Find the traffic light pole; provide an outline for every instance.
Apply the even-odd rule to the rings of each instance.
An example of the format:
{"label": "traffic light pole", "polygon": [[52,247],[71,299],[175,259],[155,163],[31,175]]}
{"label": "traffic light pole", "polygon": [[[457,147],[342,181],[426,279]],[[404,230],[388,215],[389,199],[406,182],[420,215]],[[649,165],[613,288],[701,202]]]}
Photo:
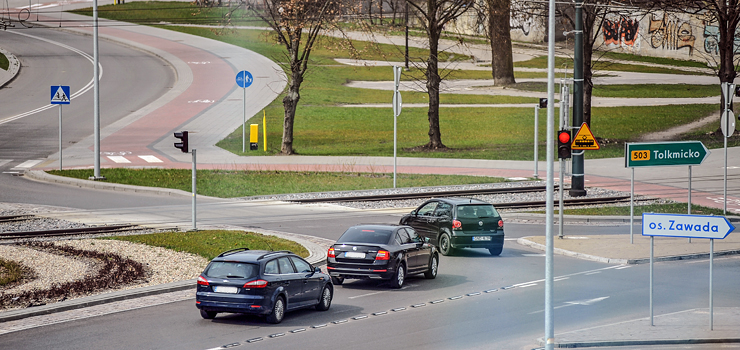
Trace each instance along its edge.
{"label": "traffic light pole", "polygon": [[[575,21],[574,62],[574,83],[573,106],[573,124],[574,129],[578,129],[583,123],[584,103],[584,93],[583,88],[584,80],[583,65],[584,67],[583,56],[583,16],[582,14],[583,0],[575,0]],[[574,197],[585,196],[586,192],[584,188],[584,158],[583,151],[572,155],[571,187],[569,194]]]}
{"label": "traffic light pole", "polygon": [[197,230],[196,221],[196,149],[193,149],[192,152],[192,230],[195,231]]}

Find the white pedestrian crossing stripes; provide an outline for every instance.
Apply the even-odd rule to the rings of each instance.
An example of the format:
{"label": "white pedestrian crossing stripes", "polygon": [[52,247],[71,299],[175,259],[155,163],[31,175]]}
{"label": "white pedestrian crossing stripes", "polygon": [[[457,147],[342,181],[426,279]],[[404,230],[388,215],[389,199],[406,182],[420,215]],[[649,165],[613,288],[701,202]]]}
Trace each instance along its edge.
{"label": "white pedestrian crossing stripes", "polygon": [[[132,162],[134,156],[128,156],[128,158],[123,156],[106,156],[107,158],[116,163],[121,164],[128,164]],[[162,163],[164,161],[153,155],[138,155],[136,157],[148,163]]]}
{"label": "white pedestrian crossing stripes", "polygon": [[162,163],[163,161],[156,157],[152,155],[140,155],[138,157],[144,160],[149,163]]}
{"label": "white pedestrian crossing stripes", "polygon": [[10,169],[13,170],[24,170],[29,169],[42,162],[44,160],[28,160]]}

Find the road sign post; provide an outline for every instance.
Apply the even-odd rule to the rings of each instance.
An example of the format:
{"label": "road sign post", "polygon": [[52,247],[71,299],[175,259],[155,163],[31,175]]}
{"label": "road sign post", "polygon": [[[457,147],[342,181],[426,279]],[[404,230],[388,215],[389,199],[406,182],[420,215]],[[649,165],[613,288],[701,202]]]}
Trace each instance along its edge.
{"label": "road sign post", "polygon": [[650,322],[653,326],[653,305],[652,301],[653,291],[653,262],[654,236],[671,237],[682,237],[710,239],[710,263],[709,270],[710,274],[709,297],[710,323],[710,330],[713,330],[713,275],[714,239],[723,239],[736,228],[723,216],[665,214],[643,213],[642,220],[642,235],[651,237],[650,257]]}
{"label": "road sign post", "polygon": [[51,93],[50,104],[58,104],[59,106],[58,114],[59,132],[59,170],[62,171],[62,109],[62,105],[66,104],[70,104],[70,86],[51,86]]}
{"label": "road sign post", "polygon": [[710,153],[701,141],[676,141],[674,142],[640,143],[625,143],[625,167],[632,168],[631,181],[630,214],[630,243],[633,244],[634,206],[634,185],[635,167],[689,165],[689,183],[688,208],[689,214],[691,209],[691,165],[700,165]]}
{"label": "road sign post", "polygon": [[236,76],[236,82],[239,87],[243,88],[243,121],[242,125],[243,137],[243,143],[242,152],[244,153],[246,150],[246,129],[245,131],[246,123],[246,88],[250,86],[253,82],[253,77],[251,73],[245,70],[239,72]]}
{"label": "road sign post", "polygon": [[393,66],[394,78],[394,91],[392,99],[393,110],[394,120],[394,148],[393,181],[393,188],[396,188],[397,162],[397,118],[400,114],[402,109],[402,100],[401,95],[399,89],[401,73],[401,67]]}

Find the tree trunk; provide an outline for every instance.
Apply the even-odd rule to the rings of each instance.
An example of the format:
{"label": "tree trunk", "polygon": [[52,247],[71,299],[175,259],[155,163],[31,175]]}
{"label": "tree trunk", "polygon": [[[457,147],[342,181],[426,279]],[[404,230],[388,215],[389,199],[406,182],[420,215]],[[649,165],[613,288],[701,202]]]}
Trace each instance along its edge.
{"label": "tree trunk", "polygon": [[447,147],[443,144],[442,145],[439,118],[439,94],[441,79],[438,72],[438,43],[441,30],[436,27],[436,23],[430,23],[429,33],[430,37],[430,48],[429,58],[427,62],[427,80],[426,85],[429,98],[429,108],[428,112],[429,130],[429,143],[424,147],[433,150]]}
{"label": "tree trunk", "polygon": [[492,54],[492,75],[495,86],[515,84],[513,65],[512,47],[510,31],[510,12],[511,0],[487,0],[487,4],[489,9],[489,29]]}
{"label": "tree trunk", "polygon": [[300,99],[300,87],[303,81],[303,66],[298,58],[298,51],[299,49],[297,40],[293,40],[294,45],[289,56],[291,60],[291,77],[287,94],[283,99],[284,111],[284,121],[283,134],[281,148],[281,154],[290,155],[295,154],[293,147],[293,133],[295,116],[298,103]]}

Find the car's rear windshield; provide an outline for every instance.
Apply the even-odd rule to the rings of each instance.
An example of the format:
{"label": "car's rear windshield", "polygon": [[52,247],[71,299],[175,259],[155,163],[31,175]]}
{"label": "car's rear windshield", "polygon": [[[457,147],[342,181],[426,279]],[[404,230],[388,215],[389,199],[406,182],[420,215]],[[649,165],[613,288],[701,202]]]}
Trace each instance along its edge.
{"label": "car's rear windshield", "polygon": [[215,278],[249,278],[256,277],[259,272],[259,265],[250,263],[227,261],[212,261],[207,267],[203,273],[206,277]]}
{"label": "car's rear windshield", "polygon": [[381,244],[387,244],[390,240],[392,230],[388,230],[367,228],[363,228],[351,227],[340,237],[337,243],[350,242],[364,243]]}
{"label": "car's rear windshield", "polygon": [[489,204],[482,205],[459,205],[457,208],[457,218],[480,218],[497,217],[500,215],[493,206]]}

